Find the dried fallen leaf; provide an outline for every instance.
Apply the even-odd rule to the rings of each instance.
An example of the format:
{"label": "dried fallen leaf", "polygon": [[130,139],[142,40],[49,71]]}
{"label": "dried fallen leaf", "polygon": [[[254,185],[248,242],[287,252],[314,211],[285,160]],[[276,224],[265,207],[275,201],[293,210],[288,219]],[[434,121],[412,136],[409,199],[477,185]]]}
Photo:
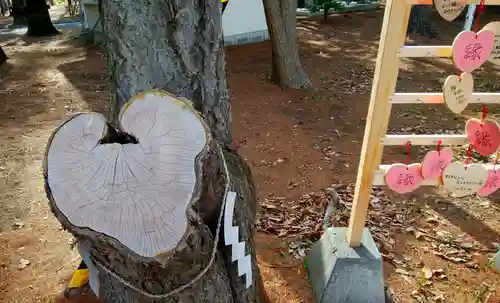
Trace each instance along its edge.
{"label": "dried fallen leaf", "polygon": [[433,277],[433,273],[432,269],[426,266],[425,265],[422,269],[423,277],[426,279],[431,279]]}
{"label": "dried fallen leaf", "polygon": [[438,256],[446,260],[456,263],[464,263],[468,261],[469,260],[462,258],[458,257],[454,257],[435,251],[433,251],[434,255]]}
{"label": "dried fallen leaf", "polygon": [[442,269],[438,269],[433,271],[433,277],[439,280],[443,280],[447,279],[447,277],[444,273],[444,270]]}
{"label": "dried fallen leaf", "polygon": [[19,270],[22,270],[28,266],[28,265],[32,262],[28,260],[23,258],[20,258],[18,266]]}
{"label": "dried fallen leaf", "polygon": [[412,276],[410,275],[412,274],[407,271],[403,269],[399,268],[398,267],[395,271],[395,272],[400,274],[403,275],[408,276]]}
{"label": "dried fallen leaf", "polygon": [[16,222],[12,225],[12,229],[15,230],[23,228],[26,225],[22,222]]}
{"label": "dried fallen leaf", "polygon": [[271,209],[277,209],[277,206],[272,204],[264,203],[265,202],[259,204],[264,208]]}

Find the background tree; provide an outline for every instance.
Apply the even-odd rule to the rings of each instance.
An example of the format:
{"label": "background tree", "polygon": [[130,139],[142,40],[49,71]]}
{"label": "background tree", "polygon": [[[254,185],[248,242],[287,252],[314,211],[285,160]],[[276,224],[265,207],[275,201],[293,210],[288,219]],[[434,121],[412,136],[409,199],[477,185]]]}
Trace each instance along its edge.
{"label": "background tree", "polygon": [[11,16],[13,17],[13,21],[12,25],[15,27],[19,26],[23,26],[27,24],[26,16],[25,15],[25,11],[26,1],[24,0],[12,0]]}
{"label": "background tree", "polygon": [[316,0],[314,4],[313,4],[311,8],[311,12],[313,12],[321,10],[323,11],[323,19],[326,23],[330,10],[337,11],[341,11],[345,9],[345,3],[338,0]]}
{"label": "background tree", "polygon": [[272,80],[279,85],[283,87],[302,88],[310,87],[311,83],[308,76],[302,68],[298,51],[296,35],[296,18],[297,0],[263,0],[267,24],[272,47]]}
{"label": "background tree", "polygon": [[[101,7],[106,45],[111,94],[110,117],[112,123],[118,123],[119,111],[125,103],[138,92],[154,88],[162,89],[192,101],[195,108],[200,111],[208,126],[214,140],[210,141],[210,149],[206,150],[197,157],[197,180],[203,180],[193,197],[197,204],[185,211],[190,226],[180,246],[176,247],[171,258],[143,258],[129,248],[118,244],[112,238],[71,224],[52,195],[51,188],[58,189],[49,182],[50,166],[45,165],[46,186],[52,209],[65,228],[72,232],[80,242],[89,245],[92,259],[98,261],[102,302],[152,302],[151,298],[126,286],[126,282],[147,293],[167,293],[196,278],[211,259],[211,247],[218,245],[215,261],[200,279],[186,289],[167,298],[159,299],[153,302],[257,302],[261,302],[262,286],[259,272],[256,262],[253,235],[256,206],[255,190],[250,170],[238,153],[231,148],[232,142],[230,108],[226,77],[221,22],[221,5],[219,0],[151,0],[147,2],[134,0],[102,0]],[[252,264],[253,285],[247,290],[244,277],[239,277],[237,264],[231,260],[231,247],[225,246],[221,239],[218,244],[214,238],[226,184],[230,180],[231,189],[239,195],[234,210],[235,224],[239,225],[240,241],[246,241],[246,253],[251,256]],[[110,129],[109,134],[101,144],[112,142],[124,144],[135,144],[131,135]],[[127,282],[118,279],[102,268],[110,269]],[[221,165],[224,161],[230,174],[228,179]],[[223,149],[220,153],[213,149],[216,143]],[[145,123],[152,117],[143,117]],[[53,145],[49,143],[48,155]]]}
{"label": "background tree", "polygon": [[7,57],[1,46],[0,47],[0,65],[1,65],[6,62],[8,58]]}
{"label": "background tree", "polygon": [[433,12],[434,8],[432,6],[424,5],[414,5],[411,10],[409,23],[408,24],[408,33],[416,33],[421,35],[425,37],[434,38],[438,37],[438,33],[432,19]]}
{"label": "background tree", "polygon": [[37,37],[54,35],[59,33],[52,23],[49,12],[49,5],[47,5],[46,0],[28,0],[25,7],[24,12],[27,22],[28,27],[27,36]]}
{"label": "background tree", "polygon": [[10,0],[0,0],[0,15],[6,16],[5,15],[9,12],[10,6],[11,8]]}
{"label": "background tree", "polygon": [[75,16],[81,13],[80,11],[81,7],[81,0],[67,0],[67,4],[68,12],[70,16]]}

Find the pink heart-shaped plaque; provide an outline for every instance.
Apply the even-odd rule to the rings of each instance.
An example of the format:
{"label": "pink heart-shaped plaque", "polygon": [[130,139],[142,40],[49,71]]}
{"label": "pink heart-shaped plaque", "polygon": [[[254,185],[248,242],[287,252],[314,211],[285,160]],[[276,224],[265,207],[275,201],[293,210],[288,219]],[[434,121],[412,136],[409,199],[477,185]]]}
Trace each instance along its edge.
{"label": "pink heart-shaped plaque", "polygon": [[477,119],[469,119],[466,123],[465,131],[467,138],[474,148],[480,155],[484,156],[488,156],[496,152],[500,145],[500,130],[498,124],[493,120],[486,119],[482,122]]}
{"label": "pink heart-shaped plaque", "polygon": [[491,169],[489,171],[488,169],[488,174],[486,182],[483,187],[480,188],[477,192],[478,195],[483,196],[487,196],[495,192],[500,186],[500,169],[495,170]]}
{"label": "pink heart-shaped plaque", "polygon": [[421,173],[421,164],[414,164],[407,166],[403,164],[392,164],[387,170],[385,174],[385,181],[387,186],[394,191],[401,194],[407,193],[412,191],[419,187],[423,179]]}
{"label": "pink heart-shaped plaque", "polygon": [[494,32],[489,30],[482,30],[476,33],[469,31],[463,31],[457,35],[453,43],[452,50],[453,56],[452,56],[454,64],[461,70],[469,73],[478,68],[488,59],[493,49],[495,38]]}
{"label": "pink heart-shaped plaque", "polygon": [[427,180],[436,179],[442,176],[442,173],[445,167],[452,162],[453,158],[453,152],[451,148],[447,147],[448,148],[443,148],[440,152],[436,151],[432,151],[426,154],[423,160],[421,169],[423,178]]}

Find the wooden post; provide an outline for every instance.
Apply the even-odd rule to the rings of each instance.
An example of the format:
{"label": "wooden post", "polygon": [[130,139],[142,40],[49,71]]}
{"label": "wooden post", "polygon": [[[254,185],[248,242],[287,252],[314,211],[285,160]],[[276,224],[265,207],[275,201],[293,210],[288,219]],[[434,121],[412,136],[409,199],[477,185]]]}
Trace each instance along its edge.
{"label": "wooden post", "polygon": [[373,180],[373,174],[380,164],[383,146],[380,139],[386,134],[391,108],[389,97],[394,93],[399,67],[398,50],[404,44],[411,7],[409,1],[395,0],[389,0],[386,5],[374,77],[372,90],[360,160],[353,204],[347,236],[348,243],[352,247],[360,246]]}

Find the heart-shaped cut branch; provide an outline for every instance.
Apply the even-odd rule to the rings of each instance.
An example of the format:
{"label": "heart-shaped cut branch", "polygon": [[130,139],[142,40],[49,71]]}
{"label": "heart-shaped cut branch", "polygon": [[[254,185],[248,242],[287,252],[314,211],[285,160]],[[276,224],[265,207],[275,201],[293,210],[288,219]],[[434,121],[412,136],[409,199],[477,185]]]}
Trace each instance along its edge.
{"label": "heart-shaped cut branch", "polygon": [[425,180],[430,180],[440,178],[442,175],[444,168],[452,162],[453,156],[453,152],[450,147],[442,148],[439,152],[437,151],[431,151],[427,153],[424,157],[422,164],[422,175]]}
{"label": "heart-shaped cut branch", "polygon": [[421,164],[412,164],[408,166],[404,164],[398,163],[390,166],[387,170],[385,174],[385,181],[387,186],[392,190],[398,193],[403,194],[410,192],[418,188],[423,180],[421,173]]}
{"label": "heart-shaped cut branch", "polygon": [[462,163],[458,162],[453,162],[446,167],[443,172],[443,187],[450,191],[457,197],[461,197],[473,194],[485,184],[488,174],[487,170],[481,165],[477,164],[473,164],[466,166]]}
{"label": "heart-shaped cut branch", "polygon": [[142,257],[152,257],[169,251],[176,247],[186,233],[188,222],[186,214],[188,206],[196,196],[200,186],[195,166],[196,158],[204,149],[210,137],[205,124],[188,103],[162,92],[151,91],[137,95],[124,107],[120,115],[120,125],[115,129],[100,114],[88,113],[76,114],[56,129],[48,142],[44,164],[47,192],[56,216],[63,215],[71,225],[92,230],[113,238]]}

